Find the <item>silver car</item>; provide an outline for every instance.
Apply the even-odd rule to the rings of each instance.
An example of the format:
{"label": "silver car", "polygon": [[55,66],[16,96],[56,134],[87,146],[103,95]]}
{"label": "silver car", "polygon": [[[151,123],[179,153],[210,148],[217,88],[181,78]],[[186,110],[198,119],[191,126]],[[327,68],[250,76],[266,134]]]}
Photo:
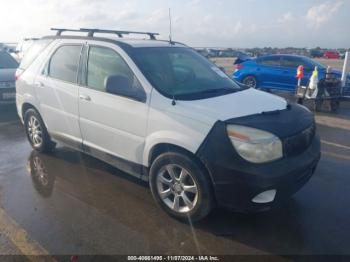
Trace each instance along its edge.
{"label": "silver car", "polygon": [[0,51],[0,105],[3,104],[11,104],[15,103],[15,96],[16,92],[15,85],[15,73],[18,66],[18,64],[16,60],[10,55],[6,52],[4,51]]}

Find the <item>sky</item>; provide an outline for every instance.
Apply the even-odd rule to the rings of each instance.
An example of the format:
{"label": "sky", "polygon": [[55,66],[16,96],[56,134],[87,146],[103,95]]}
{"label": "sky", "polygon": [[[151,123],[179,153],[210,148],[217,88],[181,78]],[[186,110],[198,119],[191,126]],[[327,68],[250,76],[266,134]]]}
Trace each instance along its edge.
{"label": "sky", "polygon": [[0,42],[17,42],[26,37],[40,37],[44,35],[52,34],[49,29],[53,27],[78,28],[82,27],[160,32],[162,39],[169,39],[169,8],[171,8],[173,40],[183,42],[194,47],[266,47],[312,47],[337,48],[341,47],[350,48],[350,0],[186,0],[59,0],[0,0]]}

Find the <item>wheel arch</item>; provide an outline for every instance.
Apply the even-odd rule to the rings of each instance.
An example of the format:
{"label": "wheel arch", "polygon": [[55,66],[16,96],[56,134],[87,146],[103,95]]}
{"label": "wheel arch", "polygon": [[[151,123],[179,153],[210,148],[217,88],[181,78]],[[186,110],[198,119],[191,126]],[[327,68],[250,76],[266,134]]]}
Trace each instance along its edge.
{"label": "wheel arch", "polygon": [[24,116],[26,111],[30,109],[33,109],[40,115],[39,111],[32,103],[26,102],[22,104],[21,111],[22,121],[24,121]]}
{"label": "wheel arch", "polygon": [[46,123],[43,117],[37,107],[31,103],[27,102],[26,102],[22,104],[21,113],[22,119],[21,119],[24,124],[24,116],[26,111],[30,109],[33,109],[38,113],[44,124],[46,129],[48,130],[47,124]]}
{"label": "wheel arch", "polygon": [[259,79],[257,74],[254,74],[250,72],[246,73],[242,78],[242,82],[243,82],[245,78],[250,77],[251,77],[255,78],[257,86],[259,83]]}
{"label": "wheel arch", "polygon": [[149,153],[148,163],[148,167],[150,168],[154,160],[160,155],[167,152],[174,152],[181,153],[191,158],[199,165],[203,168],[208,176],[211,182],[211,185],[214,186],[214,181],[211,174],[209,169],[207,167],[196,154],[196,153],[192,152],[181,146],[169,143],[161,143],[154,145],[151,149]]}
{"label": "wheel arch", "polygon": [[215,203],[217,203],[216,198],[216,196],[214,186],[214,181],[212,175],[207,167],[196,154],[180,146],[174,144],[166,143],[160,143],[153,146],[150,151],[148,160],[149,162],[149,168],[150,168],[154,160],[160,155],[167,152],[172,152],[181,153],[189,157],[195,161],[203,170],[205,172],[204,176],[207,176],[210,182],[210,187],[212,191],[213,195],[212,194]]}
{"label": "wheel arch", "polygon": [[191,157],[196,157],[195,154],[181,146],[169,143],[161,143],[154,145],[150,150],[150,151],[148,155],[148,166],[150,167],[155,159],[160,155],[167,152],[177,152],[182,153]]}

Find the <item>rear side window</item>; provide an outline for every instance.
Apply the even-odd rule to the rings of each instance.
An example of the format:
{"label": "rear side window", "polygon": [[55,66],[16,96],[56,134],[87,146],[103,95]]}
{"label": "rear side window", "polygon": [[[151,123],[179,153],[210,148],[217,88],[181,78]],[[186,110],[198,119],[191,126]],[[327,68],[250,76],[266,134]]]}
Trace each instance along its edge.
{"label": "rear side window", "polygon": [[258,61],[259,65],[260,64],[271,66],[280,66],[280,57],[278,56],[279,57],[275,56],[277,57],[270,57],[260,58]]}
{"label": "rear side window", "polygon": [[303,65],[302,60],[300,59],[293,58],[283,57],[281,63],[282,66],[285,67],[289,67],[296,68],[300,65]]}
{"label": "rear side window", "polygon": [[17,68],[18,66],[18,64],[15,59],[11,57],[8,53],[4,52],[0,52],[0,69],[8,69]]}
{"label": "rear side window", "polygon": [[52,41],[52,39],[43,39],[41,40],[34,41],[34,42],[31,46],[25,53],[20,65],[20,68],[26,70],[30,65],[36,58]]}
{"label": "rear side window", "polygon": [[67,45],[59,47],[56,51],[52,56],[50,60],[48,71],[48,75],[53,78],[73,83],[76,83],[77,79],[77,74],[80,55],[81,50],[82,46],[78,45]]}
{"label": "rear side window", "polygon": [[296,68],[301,65],[306,69],[312,69],[313,67],[310,63],[300,58],[290,57],[282,57],[281,64],[283,67]]}

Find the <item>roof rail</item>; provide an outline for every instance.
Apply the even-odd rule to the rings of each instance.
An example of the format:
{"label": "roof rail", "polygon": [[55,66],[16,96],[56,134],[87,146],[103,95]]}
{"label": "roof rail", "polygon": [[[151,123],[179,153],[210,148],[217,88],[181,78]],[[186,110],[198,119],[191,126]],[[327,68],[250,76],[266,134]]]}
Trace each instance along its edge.
{"label": "roof rail", "polygon": [[60,36],[62,33],[63,32],[80,32],[80,30],[74,29],[57,28],[56,28],[51,28],[50,30],[54,31],[58,31],[56,32],[56,36]]}
{"label": "roof rail", "polygon": [[29,38],[24,38],[24,41],[35,40],[39,40],[39,38],[33,37]]}
{"label": "roof rail", "polygon": [[157,33],[147,32],[124,31],[113,30],[97,29],[85,28],[75,29],[55,28],[51,28],[51,30],[56,31],[56,35],[59,36],[63,33],[61,32],[86,32],[88,33],[88,37],[93,37],[95,33],[102,33],[115,34],[122,39],[123,35],[134,34],[140,34],[147,35],[149,36],[151,40],[156,40],[156,36],[160,34]]}

